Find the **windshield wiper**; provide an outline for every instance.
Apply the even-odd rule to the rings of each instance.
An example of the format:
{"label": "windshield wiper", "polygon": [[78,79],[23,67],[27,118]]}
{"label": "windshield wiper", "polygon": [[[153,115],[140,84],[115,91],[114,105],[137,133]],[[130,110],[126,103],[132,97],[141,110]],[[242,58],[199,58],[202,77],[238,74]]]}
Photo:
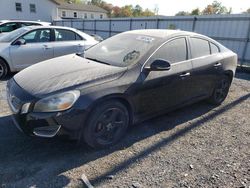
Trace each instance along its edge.
{"label": "windshield wiper", "polygon": [[98,62],[104,64],[109,65],[111,64],[98,60],[99,59],[89,58],[85,57],[85,59],[86,59]]}

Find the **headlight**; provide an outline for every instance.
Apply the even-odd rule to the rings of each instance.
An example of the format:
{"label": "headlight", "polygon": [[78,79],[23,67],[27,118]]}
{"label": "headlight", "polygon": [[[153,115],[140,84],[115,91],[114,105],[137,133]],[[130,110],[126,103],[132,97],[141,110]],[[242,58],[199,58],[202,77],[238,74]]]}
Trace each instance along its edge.
{"label": "headlight", "polygon": [[34,106],[33,112],[57,112],[66,110],[70,109],[79,97],[80,96],[80,92],[78,91],[70,91],[62,93],[61,93],[39,100]]}

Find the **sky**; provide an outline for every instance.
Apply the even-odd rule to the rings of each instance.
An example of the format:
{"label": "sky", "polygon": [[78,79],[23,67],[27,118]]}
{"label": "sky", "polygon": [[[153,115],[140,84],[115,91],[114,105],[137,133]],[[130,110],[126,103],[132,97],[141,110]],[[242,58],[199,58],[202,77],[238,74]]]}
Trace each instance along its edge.
{"label": "sky", "polygon": [[[212,0],[106,0],[107,3],[112,3],[113,5],[122,6],[130,4],[134,5],[134,6],[138,4],[145,9],[148,8],[153,11],[156,6],[159,8],[159,15],[163,15],[170,16],[175,15],[177,12],[182,11],[187,11],[192,12],[190,11],[196,8],[200,8],[200,10],[203,10],[206,6],[206,5],[210,4],[214,1]],[[245,11],[249,8],[250,8],[250,0],[219,0],[222,4],[228,8],[232,7],[233,11],[232,13],[236,14]]]}

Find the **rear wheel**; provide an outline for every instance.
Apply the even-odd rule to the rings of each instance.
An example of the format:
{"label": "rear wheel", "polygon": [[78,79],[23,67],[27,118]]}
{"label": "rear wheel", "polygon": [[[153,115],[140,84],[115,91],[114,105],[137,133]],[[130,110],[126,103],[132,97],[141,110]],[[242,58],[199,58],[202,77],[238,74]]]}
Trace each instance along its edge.
{"label": "rear wheel", "polygon": [[230,80],[229,76],[224,75],[222,78],[217,84],[214,90],[212,95],[209,99],[208,101],[212,104],[219,105],[225,100],[228,94],[231,83],[231,78]]}
{"label": "rear wheel", "polygon": [[5,61],[1,59],[0,60],[0,79],[4,78],[8,73],[8,67]]}
{"label": "rear wheel", "polygon": [[90,115],[90,116],[84,129],[83,134],[84,141],[89,145],[94,148],[103,148],[111,146],[118,142],[124,135],[125,134],[129,124],[129,114],[127,109],[125,105],[116,100],[113,100],[106,102],[95,108]]}

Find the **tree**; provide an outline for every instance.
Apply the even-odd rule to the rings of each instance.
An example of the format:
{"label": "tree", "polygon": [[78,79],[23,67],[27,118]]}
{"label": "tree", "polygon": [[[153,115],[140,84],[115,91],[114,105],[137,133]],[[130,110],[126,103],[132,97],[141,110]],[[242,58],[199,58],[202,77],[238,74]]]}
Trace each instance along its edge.
{"label": "tree", "polygon": [[115,6],[112,8],[112,12],[111,17],[120,17],[121,15],[121,8],[117,6]]}
{"label": "tree", "polygon": [[145,11],[143,11],[141,16],[147,17],[154,16],[155,16],[155,13],[148,9],[145,9]]}
{"label": "tree", "polygon": [[242,12],[244,14],[250,14],[250,9],[249,7],[246,11]]}
{"label": "tree", "polygon": [[108,13],[107,12],[108,17],[112,17],[111,16],[113,9],[113,5],[111,4],[107,4],[105,1],[102,5],[102,8],[106,10]]}
{"label": "tree", "polygon": [[228,10],[225,6],[223,6],[221,2],[215,1],[210,5],[206,5],[208,6],[201,12],[206,15],[213,14],[230,14],[232,10],[233,9]]}
{"label": "tree", "polygon": [[121,9],[121,17],[132,17],[133,15],[133,6],[131,5],[125,5],[127,6],[123,6]]}
{"label": "tree", "polygon": [[193,9],[190,14],[191,15],[200,15],[201,13],[199,9],[200,8],[195,8],[197,9]]}
{"label": "tree", "polygon": [[134,17],[138,17],[142,14],[143,10],[141,6],[140,5],[136,5],[133,9],[133,15]]}
{"label": "tree", "polygon": [[103,1],[101,0],[91,0],[90,3],[90,4],[95,5],[101,7]]}
{"label": "tree", "polygon": [[183,11],[180,11],[174,15],[177,16],[186,16],[191,14],[188,12]]}

